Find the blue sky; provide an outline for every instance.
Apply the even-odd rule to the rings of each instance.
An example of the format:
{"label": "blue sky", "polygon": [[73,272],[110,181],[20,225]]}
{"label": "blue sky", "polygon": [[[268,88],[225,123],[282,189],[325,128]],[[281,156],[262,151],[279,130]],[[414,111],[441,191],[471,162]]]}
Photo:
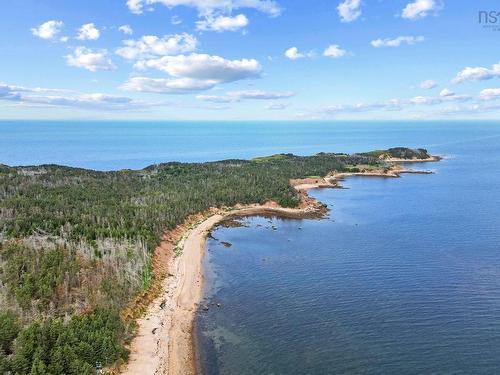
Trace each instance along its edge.
{"label": "blue sky", "polygon": [[0,119],[205,119],[209,120],[258,119],[497,119],[500,109],[500,23],[485,25],[478,22],[479,11],[500,11],[499,1],[403,0],[111,0],[69,1],[65,0],[16,0],[4,4],[0,16]]}

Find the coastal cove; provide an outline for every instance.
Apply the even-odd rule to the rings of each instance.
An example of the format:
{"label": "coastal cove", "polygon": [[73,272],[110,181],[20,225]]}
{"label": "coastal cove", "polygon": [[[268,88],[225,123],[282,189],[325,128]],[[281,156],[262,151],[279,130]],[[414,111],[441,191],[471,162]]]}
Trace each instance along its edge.
{"label": "coastal cove", "polygon": [[[105,172],[54,165],[12,167],[0,164],[0,187],[3,197],[0,201],[2,224],[0,255],[2,266],[0,270],[2,318],[10,333],[3,345],[8,348],[7,355],[0,356],[0,366],[5,370],[23,373],[34,367],[71,374],[92,374],[96,362],[110,370],[131,373],[153,372],[183,374],[194,371],[191,337],[195,304],[201,297],[201,256],[206,232],[221,218],[269,213],[292,217],[319,217],[327,211],[323,204],[308,197],[304,190],[312,185],[334,187],[339,178],[351,175],[394,177],[408,171],[390,160],[396,159],[434,161],[439,159],[429,155],[427,150],[397,147],[363,153],[320,153],[310,156],[279,154],[246,160],[236,159],[202,163],[184,163],[172,162],[152,165],[140,170],[125,170]],[[65,361],[61,362],[61,351],[65,351]],[[41,351],[45,353],[42,359],[36,354]],[[198,249],[199,256],[190,257]]]}
{"label": "coastal cove", "polygon": [[421,166],[436,171],[432,176],[406,175],[400,179],[369,179],[362,177],[350,177],[341,184],[347,189],[316,189],[309,192],[310,196],[327,204],[331,211],[321,220],[293,220],[257,217],[240,220],[239,226],[219,226],[208,240],[204,263],[205,285],[202,304],[209,306],[209,311],[199,310],[196,319],[196,332],[202,372],[206,374],[305,373],[309,374],[340,373],[415,374],[428,373],[485,374],[494,373],[499,365],[497,349],[500,342],[499,231],[497,188],[499,181],[500,146],[494,137],[451,145],[440,151],[447,157],[439,163]]}
{"label": "coastal cove", "polygon": [[[131,373],[146,373],[193,370],[198,363],[205,374],[234,374],[240,364],[251,373],[280,373],[289,365],[304,373],[324,373],[326,368],[344,369],[349,362],[357,370],[390,373],[403,362],[423,371],[454,371],[453,361],[465,369],[486,373],[499,366],[491,350],[499,335],[497,301],[498,231],[499,133],[494,122],[379,123],[342,124],[306,123],[286,124],[237,124],[244,129],[237,137],[226,124],[213,126],[230,134],[218,143],[202,143],[201,161],[215,160],[220,143],[232,143],[248,136],[241,149],[227,148],[224,156],[238,158],[219,162],[154,164],[146,168],[105,172],[51,165],[0,168],[2,187],[2,263],[4,293],[0,296],[6,309],[20,312],[18,322],[23,325],[16,345],[26,345],[28,336],[47,353],[47,367],[59,344],[42,339],[45,331],[52,330],[80,353],[90,350],[107,369]],[[359,176],[379,173],[376,166],[367,168],[357,162],[337,164],[347,154],[321,154],[312,158],[268,153],[262,150],[303,152],[376,150],[406,144],[429,148],[432,154],[447,156],[441,163],[399,164],[403,168],[429,169],[436,173],[428,177],[409,173],[400,179]],[[123,128],[123,139],[114,144],[122,153],[106,148],[98,150],[121,162],[102,160],[97,168],[105,171],[128,165],[131,159],[121,159],[131,142],[140,145],[136,137],[142,127],[165,141],[175,129],[178,137],[173,150],[179,156],[166,159],[154,150],[146,159],[158,163],[172,159],[192,161],[191,147],[194,131],[209,132],[199,124],[131,124],[81,123],[97,131],[85,133],[91,138]],[[14,164],[36,164],[39,156],[48,156],[47,161],[63,165],[66,155],[63,146],[58,156],[27,147],[24,156],[8,145],[30,143],[23,137],[38,128],[35,122],[7,130],[0,156]],[[322,204],[307,214],[315,220],[296,215],[291,220],[276,212],[282,206],[304,208],[304,197]],[[178,277],[191,262],[183,260],[186,242],[201,262],[186,284]],[[95,150],[86,149],[101,145],[89,139],[75,148],[74,166],[83,166]],[[25,369],[36,359],[21,352],[0,359],[0,364]],[[56,123],[54,140],[70,144],[77,128]],[[237,226],[216,225],[235,209],[249,209],[249,216],[242,218],[234,212]],[[78,363],[79,374],[95,373],[95,356],[83,355],[91,361]],[[36,285],[49,281],[49,289],[32,289],[16,278],[17,270]],[[177,309],[181,289],[188,298],[200,302],[185,309]],[[170,330],[174,318],[180,321],[175,350]],[[199,361],[194,361],[191,332],[196,337]],[[270,142],[283,141],[269,148],[262,134],[272,135]],[[179,360],[169,365],[171,349]],[[245,161],[244,156],[273,155]],[[343,189],[329,189],[341,179]],[[385,156],[385,162],[396,162],[399,158]],[[420,357],[399,356],[413,352]],[[461,333],[464,322],[471,328]],[[42,141],[39,146],[56,149]],[[459,361],[449,351],[459,353]]]}
{"label": "coastal cove", "polygon": [[[226,222],[247,217],[275,217],[300,220],[307,219],[322,218],[327,212],[326,206],[318,200],[309,197],[308,191],[312,189],[333,188],[341,187],[339,182],[348,177],[365,177],[396,178],[405,173],[428,174],[433,172],[402,167],[398,163],[403,160],[407,162],[417,162],[412,159],[387,158],[387,162],[394,163],[389,169],[370,170],[365,172],[349,172],[333,173],[323,178],[313,178],[292,180],[291,185],[301,194],[301,203],[297,209],[280,207],[275,203],[271,202],[261,205],[241,205],[223,210],[211,209],[203,215],[194,217],[175,231],[183,234],[174,241],[180,250],[180,255],[169,259],[168,276],[162,284],[162,290],[156,300],[152,302],[146,313],[138,322],[138,334],[131,345],[131,358],[123,374],[139,374],[143,372],[170,374],[191,374],[202,373],[205,366],[196,359],[194,339],[197,333],[193,331],[194,320],[197,312],[209,310],[207,306],[200,306],[204,284],[204,277],[202,264],[205,252],[207,238],[213,229]],[[440,161],[440,157],[433,156],[419,160],[420,163]],[[172,237],[168,234],[164,237]]]}

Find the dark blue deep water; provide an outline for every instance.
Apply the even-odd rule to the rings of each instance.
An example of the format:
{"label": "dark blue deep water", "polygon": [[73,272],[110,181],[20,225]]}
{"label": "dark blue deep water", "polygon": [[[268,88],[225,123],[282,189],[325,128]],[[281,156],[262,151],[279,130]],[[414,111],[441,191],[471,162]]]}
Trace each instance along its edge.
{"label": "dark blue deep water", "polygon": [[[98,169],[138,168],[164,161],[199,161],[260,156],[281,152],[291,152],[304,155],[322,151],[351,152],[398,146],[425,147],[432,153],[447,156],[442,162],[417,167],[435,169],[434,175],[405,175],[401,179],[351,178],[344,182],[345,189],[316,190],[310,193],[328,205],[331,211],[323,220],[287,220],[256,217],[243,220],[244,227],[232,228],[219,227],[207,243],[205,299],[210,311],[198,313],[196,334],[201,365],[205,374],[500,374],[500,122],[335,122],[256,123],[66,122],[0,122],[0,163],[15,165],[54,163]],[[220,241],[230,242],[233,246],[225,247]]]}

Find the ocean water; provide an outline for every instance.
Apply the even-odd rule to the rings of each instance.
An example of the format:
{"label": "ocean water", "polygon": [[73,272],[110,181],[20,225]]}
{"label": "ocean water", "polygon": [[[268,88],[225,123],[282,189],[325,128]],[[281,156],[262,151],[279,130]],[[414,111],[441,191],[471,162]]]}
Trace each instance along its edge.
{"label": "ocean water", "polygon": [[[431,153],[447,156],[442,162],[414,167],[435,169],[434,175],[405,175],[401,179],[349,178],[344,183],[345,189],[314,190],[310,193],[330,207],[329,215],[321,220],[290,220],[256,217],[243,220],[244,227],[232,228],[219,227],[208,242],[204,264],[206,280],[203,302],[210,306],[208,312],[198,312],[195,331],[201,368],[205,374],[492,374],[500,371],[500,122],[272,122],[221,123],[203,122],[23,122],[1,121],[0,126],[0,163],[14,165],[53,163],[104,170],[135,168],[166,161],[201,161],[231,158],[245,158],[282,152],[306,155],[322,151],[353,152],[397,146],[426,147]],[[222,241],[232,243],[226,248]]]}
{"label": "ocean water", "polygon": [[400,145],[409,146],[424,146],[436,152],[450,150],[445,146],[451,143],[464,142],[485,137],[496,137],[500,134],[498,122],[365,122],[170,122],[130,122],[96,121],[92,122],[76,121],[0,121],[0,163],[11,165],[27,165],[52,163],[103,170],[113,170],[127,168],[141,168],[154,163],[169,161],[202,161],[232,158],[247,158],[284,152],[305,155],[326,151],[345,152],[357,152]]}
{"label": "ocean water", "polygon": [[[210,307],[208,311],[198,311],[196,333],[201,370],[208,374],[500,374],[500,148],[499,127],[468,127],[413,133],[413,139],[433,152],[445,155],[446,159],[436,164],[420,164],[413,167],[436,170],[434,175],[405,175],[399,179],[357,177],[348,179],[342,184],[348,189],[323,189],[311,191],[311,195],[329,205],[329,215],[321,220],[291,220],[256,217],[242,220],[243,227],[232,228],[218,227],[208,242],[204,266],[206,279],[204,303]],[[408,144],[412,130],[401,129],[401,144]]]}

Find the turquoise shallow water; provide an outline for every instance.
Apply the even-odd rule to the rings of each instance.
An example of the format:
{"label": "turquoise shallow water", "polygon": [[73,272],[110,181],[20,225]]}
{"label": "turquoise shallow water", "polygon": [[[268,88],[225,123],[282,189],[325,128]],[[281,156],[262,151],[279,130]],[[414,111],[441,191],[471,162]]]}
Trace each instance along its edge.
{"label": "turquoise shallow water", "polygon": [[[199,340],[199,355],[206,374],[477,374],[493,374],[500,370],[500,123],[488,122],[372,122],[221,123],[75,122],[4,122],[0,123],[0,163],[15,165],[54,163],[98,169],[140,168],[149,164],[173,160],[196,161],[251,157],[281,152],[308,154],[322,151],[351,152],[398,146],[426,147],[433,153],[445,155],[447,160],[422,167],[435,169],[435,175],[407,175],[399,179],[350,178],[343,184],[349,189],[317,190],[310,193],[330,206],[330,214],[322,220],[291,220],[255,218],[244,219],[245,227],[217,229],[207,245],[205,302],[212,308],[198,314],[196,334]],[[229,241],[233,245],[227,249],[220,241]]]}
{"label": "turquoise shallow water", "polygon": [[[449,133],[448,141],[429,148],[448,157],[440,163],[417,166],[436,170],[434,175],[405,175],[401,179],[349,178],[344,183],[345,189],[314,190],[311,194],[328,205],[331,211],[324,220],[295,220],[252,218],[243,220],[244,228],[217,228],[207,245],[205,303],[210,305],[209,312],[198,312],[196,333],[202,368],[205,374],[490,374],[500,372],[500,140],[495,129],[490,129],[480,136],[461,128]],[[230,242],[233,246],[225,247],[220,241]]]}

